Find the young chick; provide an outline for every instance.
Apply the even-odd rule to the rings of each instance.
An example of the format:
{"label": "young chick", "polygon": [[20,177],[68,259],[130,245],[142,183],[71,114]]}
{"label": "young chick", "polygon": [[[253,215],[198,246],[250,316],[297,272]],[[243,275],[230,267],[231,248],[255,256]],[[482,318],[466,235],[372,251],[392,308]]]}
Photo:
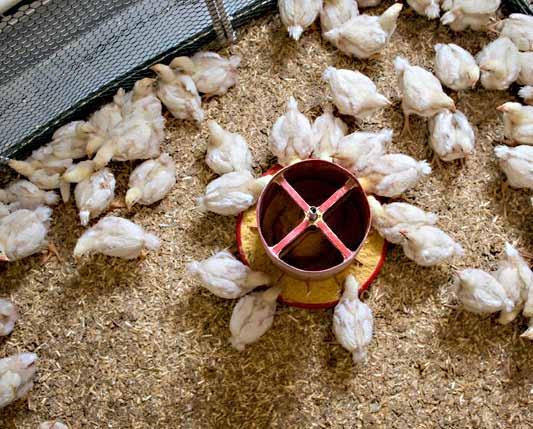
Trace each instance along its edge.
{"label": "young chick", "polygon": [[440,13],[439,0],[407,0],[408,5],[419,14],[427,17],[430,19],[434,19],[439,17]]}
{"label": "young chick", "polygon": [[480,70],[474,58],[469,52],[457,45],[453,44],[442,44],[438,43],[434,48],[436,52],[435,63],[435,74],[445,86],[457,91],[474,88],[480,76]]}
{"label": "young chick", "polygon": [[525,103],[529,105],[533,105],[533,86],[524,86],[518,91],[518,95],[523,99]]}
{"label": "young chick", "polygon": [[382,156],[386,154],[386,149],[392,142],[393,131],[390,129],[385,129],[378,132],[355,132],[344,137],[339,141],[337,151],[333,156],[336,163],[351,171],[358,177],[360,177],[368,173],[373,164]]}
{"label": "young chick", "polygon": [[15,261],[37,253],[45,248],[47,244],[46,237],[48,232],[52,210],[47,207],[42,206],[32,210],[23,209],[17,210],[0,219],[0,257],[11,261]]}
{"label": "young chick", "polygon": [[374,83],[366,76],[360,72],[342,69],[337,69],[333,67],[327,67],[323,74],[323,78],[329,85],[332,94],[333,102],[337,107],[340,113],[353,116],[358,119],[364,119],[371,115],[377,110],[391,104],[387,98],[378,92]]}
{"label": "young chick", "polygon": [[500,37],[487,45],[475,56],[481,72],[481,83],[484,88],[492,90],[506,90],[518,78],[520,70],[520,66],[518,50],[511,40],[505,37]]}
{"label": "young chick", "polygon": [[533,17],[525,14],[512,14],[502,21],[500,36],[509,38],[517,47],[521,51],[533,51]]}
{"label": "young chick", "polygon": [[322,32],[324,34],[333,29],[340,26],[354,17],[359,15],[358,5],[355,0],[325,0],[320,15],[320,20]]}
{"label": "young chick", "polygon": [[18,208],[28,209],[32,210],[42,205],[47,205],[52,206],[58,204],[59,198],[55,192],[51,191],[44,191],[40,189],[32,183],[26,180],[19,180],[12,183],[4,190],[0,190],[0,202],[7,203],[17,203]]}
{"label": "young chick", "polygon": [[533,52],[519,52],[518,55],[519,55],[520,71],[517,79],[517,83],[521,85],[533,85]]}
{"label": "young chick", "polygon": [[398,17],[402,9],[403,5],[398,2],[386,10],[383,14],[379,16],[359,15],[352,18],[340,26],[332,29],[323,35],[326,39],[344,53],[359,58],[364,59],[378,53],[385,48],[395,30]]}
{"label": "young chick", "polygon": [[177,57],[170,63],[170,67],[174,69],[179,68],[191,76],[199,92],[207,95],[208,97],[225,94],[229,88],[235,86],[238,80],[238,69],[241,59],[239,56],[232,56],[227,59],[214,52],[198,52],[190,58],[186,57]]}
{"label": "young chick", "polygon": [[198,122],[202,122],[204,118],[204,112],[201,107],[201,99],[199,95],[195,84],[193,80],[189,75],[181,73],[176,73],[168,66],[162,64],[158,64],[150,68],[158,75],[157,90],[157,96],[175,118],[187,120],[194,120]]}
{"label": "young chick", "polygon": [[333,330],[336,338],[343,348],[349,351],[352,355],[353,362],[357,364],[363,362],[366,358],[367,352],[366,350],[372,339],[373,331],[373,316],[370,307],[359,300],[359,284],[353,275],[348,275],[345,281],[343,295],[334,309],[333,324]]}
{"label": "young chick", "polygon": [[426,161],[418,161],[411,157],[403,154],[388,154],[380,157],[370,165],[364,175],[365,191],[381,196],[388,197],[397,197],[407,190],[415,186],[421,178],[431,173],[431,168]]}
{"label": "young chick", "polygon": [[170,191],[176,182],[176,167],[174,162],[170,155],[164,153],[158,159],[145,161],[134,169],[129,178],[129,187],[125,199],[127,207],[131,209],[134,204],[150,205],[164,198]]}
{"label": "young chick", "polygon": [[510,312],[505,309],[501,311],[498,322],[502,324],[507,324],[513,321],[523,308],[530,288],[533,288],[533,273],[526,262],[515,248],[510,243],[505,243],[504,258],[500,259],[498,269],[493,275],[503,287],[506,292],[507,296],[513,303],[513,308]]}
{"label": "young chick", "polygon": [[48,421],[44,422],[39,425],[38,429],[68,429],[68,426],[61,422],[62,421],[55,420],[53,421]]}
{"label": "young chick", "polygon": [[221,215],[230,216],[235,216],[255,204],[258,196],[270,178],[269,176],[256,179],[247,171],[228,173],[210,182],[206,188],[205,195],[198,198],[197,202],[200,209],[204,211],[210,211]]}
{"label": "young chick", "polygon": [[33,387],[33,380],[36,370],[35,364],[38,358],[36,354],[32,353],[21,353],[0,359],[0,408],[3,408],[13,402],[26,396]]}
{"label": "young chick", "polygon": [[337,153],[340,140],[346,135],[348,128],[346,124],[341,119],[334,117],[331,105],[329,105],[324,109],[324,113],[320,116],[316,118],[312,126],[312,132],[315,138],[313,158],[316,158],[333,162],[333,156]]}
{"label": "young chick", "polygon": [[400,244],[404,241],[404,237],[401,232],[409,227],[436,225],[439,216],[430,212],[426,212],[415,206],[401,202],[392,203],[382,205],[374,196],[369,196],[368,199],[372,215],[372,225],[378,232],[381,236],[391,243]]}
{"label": "young chick", "polygon": [[239,298],[259,286],[270,284],[270,278],[265,273],[254,271],[235,258],[232,254],[224,250],[202,261],[193,261],[187,265],[188,273],[199,279],[204,287],[212,293],[220,298],[231,299]]}
{"label": "young chick", "polygon": [[57,129],[52,136],[52,141],[50,144],[53,156],[59,159],[76,159],[86,157],[87,145],[91,134],[87,131],[86,121],[73,121]]}
{"label": "young chick", "polygon": [[216,173],[220,175],[235,171],[251,171],[252,167],[252,154],[245,139],[239,133],[232,133],[223,129],[215,120],[208,120],[207,125],[209,130],[210,136],[207,149],[206,160],[206,164]]}
{"label": "young chick", "polygon": [[313,23],[322,9],[322,0],[278,0],[278,6],[281,20],[288,32],[291,38],[298,40],[305,29],[313,24]]}
{"label": "young chick", "polygon": [[139,109],[124,117],[122,121],[118,124],[111,133],[111,138],[99,149],[94,158],[95,163],[97,168],[102,168],[108,164],[112,159],[116,161],[128,161],[140,159],[146,159],[158,157],[160,153],[160,145],[164,138],[164,126],[165,120],[160,110],[158,114],[151,110],[143,110]]}
{"label": "young chick", "polygon": [[458,159],[464,158],[474,153],[475,147],[475,136],[473,128],[463,113],[459,111],[451,112],[446,110],[439,113],[429,120],[429,125],[430,139],[429,141],[430,145],[439,158],[445,161],[452,161]]}
{"label": "young chick", "polygon": [[92,157],[98,150],[102,146],[110,139],[111,133],[122,120],[123,117],[120,106],[119,106],[113,102],[105,105],[91,115],[87,124],[83,125],[83,129],[89,133],[89,138],[86,147],[86,155]]}
{"label": "young chick", "polygon": [[4,299],[0,299],[0,336],[6,336],[10,334],[13,330],[16,322],[18,318],[17,310],[14,304],[10,301]]}
{"label": "young chick", "polygon": [[314,138],[310,122],[303,114],[299,112],[296,100],[291,96],[287,104],[287,112],[276,120],[272,128],[270,138],[270,147],[271,151],[277,158],[279,164],[286,166],[296,162],[310,157],[314,150]]}
{"label": "young chick", "polygon": [[128,220],[123,218],[112,216],[107,216],[102,219],[91,228],[85,231],[83,235],[79,238],[74,250],[74,256],[79,257],[84,255],[99,254],[126,259],[134,259],[140,256],[143,249],[156,250],[160,248],[160,240],[154,235],[146,232],[143,228]]}
{"label": "young chick", "polygon": [[79,183],[89,178],[95,171],[97,167],[95,162],[92,160],[86,160],[72,165],[65,171],[61,177],[60,182],[60,191],[63,202],[67,203],[70,198],[70,183]]}
{"label": "young chick", "polygon": [[26,161],[10,160],[7,165],[21,175],[27,177],[29,181],[41,189],[48,190],[56,189],[60,187],[60,174],[63,172],[58,172],[52,169],[44,168],[34,167],[31,162]]}
{"label": "young chick", "polygon": [[424,117],[431,117],[440,111],[447,109],[455,111],[455,105],[453,100],[444,93],[440,82],[433,74],[421,67],[417,66],[411,66],[408,61],[401,57],[396,57],[394,64],[398,78],[398,85],[402,95],[402,107],[404,114],[404,131],[409,131],[409,117],[412,113]]}
{"label": "young chick", "polygon": [[119,107],[122,115],[122,121],[126,120],[130,117],[140,114],[149,122],[164,122],[164,118],[162,115],[162,106],[161,102],[156,95],[156,79],[149,78],[145,78],[135,82],[133,89],[127,92],[120,87],[113,99],[115,104]]}
{"label": "young chick", "polygon": [[480,269],[467,269],[462,271],[458,271],[456,284],[457,290],[456,295],[465,310],[473,313],[482,314],[488,314],[500,311],[512,311],[513,307],[513,302],[508,298],[504,287],[490,274]]}
{"label": "young chick", "polygon": [[494,151],[496,156],[499,160],[500,167],[507,176],[507,180],[510,186],[517,189],[524,188],[533,189],[533,146],[522,145],[513,148],[501,145],[495,147]]}
{"label": "young chick", "polygon": [[257,292],[253,292],[240,298],[233,310],[230,322],[230,330],[232,335],[230,341],[233,347],[240,351],[244,350],[246,345],[256,342],[261,336],[265,334],[272,325],[277,305],[277,299],[282,289],[278,287],[273,287],[263,291]]}
{"label": "young chick", "polygon": [[404,237],[402,245],[405,255],[419,265],[425,267],[434,266],[450,260],[455,257],[462,257],[464,253],[462,247],[439,228],[429,225],[418,226],[409,226],[399,232]]}
{"label": "young chick", "polygon": [[95,173],[86,179],[76,185],[74,193],[77,206],[79,210],[80,221],[82,226],[86,226],[91,218],[96,218],[106,210],[113,200],[116,181],[113,174],[109,169],[106,168]]}
{"label": "young chick", "polygon": [[500,5],[501,0],[444,0],[442,4],[443,10],[448,10],[441,18],[442,25],[449,25],[453,31],[462,31],[470,28],[477,31],[486,29],[490,23],[495,18],[495,14]]}
{"label": "young chick", "polygon": [[496,108],[503,113],[504,133],[506,138],[514,142],[522,144],[533,145],[533,106],[524,106],[519,103],[513,102],[508,102]]}

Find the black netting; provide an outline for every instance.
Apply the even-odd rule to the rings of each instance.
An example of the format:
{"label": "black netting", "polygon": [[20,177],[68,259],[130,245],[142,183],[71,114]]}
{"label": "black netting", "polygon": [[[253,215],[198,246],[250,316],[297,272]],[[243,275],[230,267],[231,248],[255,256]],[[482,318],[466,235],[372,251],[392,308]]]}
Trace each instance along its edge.
{"label": "black netting", "polygon": [[43,0],[23,3],[15,10],[10,10],[0,23],[0,133],[0,155],[11,156],[45,142],[57,127],[70,120],[85,117],[120,86],[129,89],[135,80],[146,75],[149,66],[160,61],[168,61],[171,56],[193,53],[207,42],[232,38],[232,26],[237,27],[275,6],[275,1],[235,0]]}

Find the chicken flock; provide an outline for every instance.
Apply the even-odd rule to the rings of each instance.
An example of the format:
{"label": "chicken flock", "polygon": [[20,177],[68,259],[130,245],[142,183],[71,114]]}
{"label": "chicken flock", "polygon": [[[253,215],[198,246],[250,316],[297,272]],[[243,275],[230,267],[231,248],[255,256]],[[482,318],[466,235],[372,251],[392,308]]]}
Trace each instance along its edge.
{"label": "chicken flock", "polygon": [[[128,219],[108,215],[95,222],[113,206],[151,205],[164,198],[176,183],[176,166],[171,156],[162,150],[166,133],[163,105],[174,118],[204,123],[202,99],[222,95],[238,82],[239,57],[224,58],[213,52],[201,52],[189,57],[176,57],[169,65],[157,64],[151,68],[157,77],[138,80],[130,92],[120,89],[111,101],[92,114],[86,121],[74,121],[56,130],[51,141],[21,161],[9,160],[9,166],[26,179],[19,179],[0,191],[0,261],[16,261],[55,246],[46,242],[53,206],[69,201],[72,184],[81,226],[89,226],[76,243],[73,255],[79,257],[96,253],[130,260],[161,246],[158,237]],[[397,56],[394,60],[404,117],[404,132],[409,132],[409,116],[416,115],[428,119],[429,144],[437,158],[447,163],[475,154],[475,131],[464,114],[456,109],[453,99],[442,88],[454,91],[472,90],[478,83],[490,90],[506,90],[514,82],[523,86],[519,93],[526,105],[511,101],[496,108],[502,112],[506,144],[495,147],[494,153],[507,179],[506,186],[533,189],[533,105],[533,71],[533,17],[514,14],[503,20],[497,19],[500,0],[406,0],[410,8],[432,20],[438,18],[454,31],[472,30],[497,32],[499,36],[474,56],[456,44],[435,44],[434,73]],[[324,90],[331,102],[312,123],[299,109],[296,98],[289,97],[285,113],[273,123],[268,142],[280,165],[287,166],[310,157],[331,161],[353,172],[369,195],[373,227],[388,241],[402,247],[407,258],[424,267],[447,263],[464,254],[461,245],[438,227],[438,216],[403,202],[382,203],[383,198],[398,198],[432,172],[429,163],[392,150],[393,130],[351,132],[335,111],[361,121],[392,105],[371,79],[357,70],[338,69],[330,66],[323,71]],[[279,0],[280,18],[290,37],[297,41],[319,16],[323,38],[347,55],[364,60],[378,54],[390,42],[403,6],[397,2],[377,17],[360,13],[359,8],[378,5],[381,0]],[[204,260],[190,262],[186,270],[214,295],[226,299],[238,299],[230,321],[231,343],[238,351],[259,339],[272,325],[280,290],[266,274],[252,270],[224,249]],[[531,321],[523,336],[533,340],[533,273],[516,248],[507,242],[497,269],[490,273],[474,268],[457,272],[456,296],[465,310],[477,313],[500,313],[498,321],[506,325],[521,313]],[[245,138],[226,130],[215,121],[209,119],[206,164],[217,175],[197,201],[199,210],[233,217],[254,205],[271,176],[255,177],[252,171],[253,158]],[[373,317],[370,307],[359,300],[357,279],[349,275],[333,317],[333,330],[339,343],[352,354],[354,362],[364,361],[373,332]],[[23,353],[0,360],[0,408],[23,396],[31,389],[37,357],[34,353]],[[142,161],[131,173],[124,203],[115,196],[115,178],[109,162]],[[0,335],[8,335],[14,328],[18,315],[14,303],[0,299]],[[44,422],[41,427],[65,427],[61,422]]]}

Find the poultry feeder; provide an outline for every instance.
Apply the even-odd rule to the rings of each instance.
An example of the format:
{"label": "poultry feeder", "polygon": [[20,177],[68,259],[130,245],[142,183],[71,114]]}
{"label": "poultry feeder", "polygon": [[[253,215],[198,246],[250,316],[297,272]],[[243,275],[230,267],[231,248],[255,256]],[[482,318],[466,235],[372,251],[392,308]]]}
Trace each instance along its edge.
{"label": "poultry feeder", "polygon": [[241,259],[255,270],[268,272],[283,289],[279,299],[289,305],[310,308],[325,308],[335,305],[340,297],[344,278],[349,274],[354,274],[361,284],[361,290],[366,289],[377,275],[384,261],[385,243],[381,237],[370,229],[371,223],[370,208],[364,191],[356,177],[346,169],[327,161],[310,159],[282,168],[277,166],[265,173],[274,175],[259,197],[257,205],[249,209],[240,216],[237,223],[237,241]]}

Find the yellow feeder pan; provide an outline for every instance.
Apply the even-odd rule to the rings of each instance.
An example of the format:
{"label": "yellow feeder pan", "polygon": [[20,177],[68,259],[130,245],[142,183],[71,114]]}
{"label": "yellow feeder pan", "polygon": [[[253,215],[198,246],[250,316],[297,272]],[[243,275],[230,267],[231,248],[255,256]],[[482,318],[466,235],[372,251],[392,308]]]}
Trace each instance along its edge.
{"label": "yellow feeder pan", "polygon": [[[360,292],[366,290],[379,273],[385,260],[386,252],[386,243],[374,230],[370,230],[363,243],[349,264],[345,266],[341,270],[326,278],[299,278],[282,269],[272,261],[272,255],[268,255],[264,244],[261,239],[257,223],[256,207],[254,206],[242,213],[237,220],[236,232],[238,248],[241,260],[255,270],[266,272],[271,276],[275,284],[283,288],[279,300],[291,306],[316,309],[332,307],[337,303],[341,295],[344,281],[347,276],[351,274],[355,276],[360,284]],[[264,174],[274,174],[281,170],[280,166],[276,166]]]}

